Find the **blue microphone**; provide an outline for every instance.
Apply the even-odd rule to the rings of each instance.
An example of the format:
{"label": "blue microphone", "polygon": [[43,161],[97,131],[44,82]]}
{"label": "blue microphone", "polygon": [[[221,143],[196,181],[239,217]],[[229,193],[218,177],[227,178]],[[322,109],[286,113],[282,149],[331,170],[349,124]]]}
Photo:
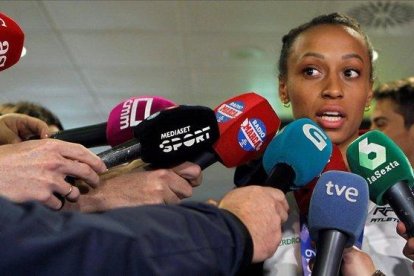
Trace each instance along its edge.
{"label": "blue microphone", "polygon": [[368,185],[364,178],[352,173],[340,171],[328,171],[321,175],[313,191],[310,203],[308,218],[310,236],[316,243],[317,247],[315,263],[312,271],[312,275],[338,275],[342,258],[343,251],[345,247],[351,247],[362,232],[368,212],[368,200],[369,196]]}
{"label": "blue microphone", "polygon": [[286,193],[291,190],[297,189],[307,184],[322,172],[332,154],[332,143],[329,138],[317,124],[308,118],[303,118],[294,121],[283,128],[273,139],[268,146],[263,156],[263,166],[268,176],[264,184],[275,187]]}

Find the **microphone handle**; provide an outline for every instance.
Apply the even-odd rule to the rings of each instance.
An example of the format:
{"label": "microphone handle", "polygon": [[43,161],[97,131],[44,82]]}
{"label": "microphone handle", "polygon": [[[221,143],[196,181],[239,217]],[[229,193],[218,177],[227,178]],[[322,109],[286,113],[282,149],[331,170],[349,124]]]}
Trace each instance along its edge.
{"label": "microphone handle", "polygon": [[60,131],[50,136],[53,138],[69,142],[82,144],[84,146],[88,148],[107,145],[106,132],[107,124],[105,121],[104,123],[83,127],[65,130]]}
{"label": "microphone handle", "polygon": [[132,139],[128,141],[110,149],[97,154],[102,160],[104,162],[108,169],[115,166],[135,160],[141,158],[141,144],[136,139]]}
{"label": "microphone handle", "polygon": [[319,234],[319,240],[317,244],[317,250],[316,254],[315,261],[312,271],[312,276],[337,276],[339,272],[342,259],[343,252],[348,238],[347,235],[337,230],[330,229],[328,230],[321,230]]}
{"label": "microphone handle", "polygon": [[265,182],[265,186],[268,186],[273,187],[279,189],[285,193],[285,194],[290,191],[291,187],[293,186],[293,182],[295,178],[295,173],[292,167],[284,163],[277,163],[273,168],[271,172]]}
{"label": "microphone handle", "polygon": [[218,161],[217,155],[212,151],[205,151],[192,160],[190,161],[200,166],[202,170],[203,170],[213,164]]}
{"label": "microphone handle", "polygon": [[384,193],[384,197],[392,208],[397,216],[405,225],[407,230],[406,231],[409,237],[414,237],[414,197],[408,185],[404,181],[400,181],[395,184],[391,187]]}

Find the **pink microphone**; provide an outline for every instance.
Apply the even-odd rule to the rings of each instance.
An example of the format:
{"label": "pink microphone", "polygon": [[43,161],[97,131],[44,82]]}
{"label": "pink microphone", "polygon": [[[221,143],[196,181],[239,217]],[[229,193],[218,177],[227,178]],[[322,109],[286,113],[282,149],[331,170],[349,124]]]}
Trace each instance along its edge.
{"label": "pink microphone", "polygon": [[109,115],[107,122],[88,126],[60,131],[52,135],[50,137],[70,142],[82,144],[86,147],[95,147],[108,145],[115,146],[134,138],[133,132],[132,128],[138,124],[147,117],[166,108],[177,106],[174,102],[164,98],[156,96],[141,96],[137,97],[132,97],[121,102],[113,108]]}
{"label": "pink microphone", "polygon": [[176,106],[174,102],[164,98],[155,96],[142,96],[138,97],[132,97],[120,103],[112,109],[107,120],[106,137],[109,145],[115,146],[134,138],[133,126],[134,128],[136,126],[149,116],[164,109]]}

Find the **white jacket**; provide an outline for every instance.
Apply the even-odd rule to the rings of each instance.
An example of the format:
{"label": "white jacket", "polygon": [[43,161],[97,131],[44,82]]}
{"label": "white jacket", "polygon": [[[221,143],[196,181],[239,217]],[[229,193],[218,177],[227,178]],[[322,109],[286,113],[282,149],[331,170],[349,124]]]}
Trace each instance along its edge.
{"label": "white jacket", "polygon": [[[396,233],[396,227],[398,219],[392,209],[387,205],[383,207],[377,205],[370,201],[367,219],[365,226],[362,250],[368,253],[371,257],[377,269],[379,269],[388,276],[393,275],[399,276],[414,275],[414,271],[411,266],[412,261],[405,257],[402,253],[406,241]],[[303,275],[302,270],[300,243],[300,227],[299,210],[293,193],[288,193],[287,197],[290,207],[290,211],[288,220],[283,226],[283,233],[282,240],[275,254],[264,263],[264,275],[280,275],[284,276],[297,275]]]}

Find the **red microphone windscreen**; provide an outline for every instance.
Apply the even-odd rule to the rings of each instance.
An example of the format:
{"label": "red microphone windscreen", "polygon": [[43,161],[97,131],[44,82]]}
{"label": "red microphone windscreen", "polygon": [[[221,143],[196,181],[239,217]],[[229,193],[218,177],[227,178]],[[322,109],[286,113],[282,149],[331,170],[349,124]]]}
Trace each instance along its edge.
{"label": "red microphone windscreen", "polygon": [[3,13],[0,13],[0,71],[4,70],[10,67],[19,61],[22,53],[24,41],[24,34],[22,30],[19,26],[14,20],[7,16]]}
{"label": "red microphone windscreen", "polygon": [[176,105],[175,103],[162,97],[154,96],[141,96],[139,97],[132,97],[124,101],[123,101],[113,108],[108,117],[106,133],[108,143],[112,146],[115,146],[134,138],[134,133],[133,128],[150,115],[162,110]]}
{"label": "red microphone windscreen", "polygon": [[252,92],[248,92],[234,97],[227,100],[218,106],[215,110],[220,132],[220,138],[213,146],[216,153],[220,158],[222,163],[227,167],[233,167],[241,165],[251,160],[259,157],[264,151],[276,133],[280,126],[281,122],[274,110],[266,99]]}

